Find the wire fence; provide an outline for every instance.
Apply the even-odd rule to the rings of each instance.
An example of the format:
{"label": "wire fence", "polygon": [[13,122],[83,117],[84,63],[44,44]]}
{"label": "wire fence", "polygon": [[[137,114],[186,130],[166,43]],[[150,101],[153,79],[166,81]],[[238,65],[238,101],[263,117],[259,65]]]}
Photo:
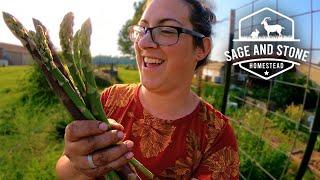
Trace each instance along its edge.
{"label": "wire fence", "polygon": [[[238,28],[238,23],[240,19],[264,7],[268,7],[286,14],[296,22],[296,26],[300,26],[297,30],[301,39],[299,46],[300,47],[310,51],[310,59],[306,63],[302,63],[300,67],[269,80],[263,80],[227,63],[225,64],[224,69],[226,75],[224,79],[225,85],[225,97],[222,104],[222,111],[229,116],[235,130],[239,145],[241,164],[241,171],[240,175],[241,179],[301,179],[304,173],[306,166],[305,161],[307,161],[309,168],[305,178],[315,179],[319,177],[320,167],[320,147],[318,141],[315,148],[311,153],[318,158],[311,159],[307,157],[310,150],[305,150],[310,148],[311,136],[317,137],[319,131],[317,126],[319,106],[320,89],[318,85],[320,82],[320,36],[316,34],[316,29],[320,28],[320,2],[313,0],[303,1],[303,6],[301,1],[277,0],[255,0],[234,10],[234,17],[224,19],[217,22],[216,28],[227,25],[234,19],[234,26]],[[241,30],[249,29],[250,32],[259,25],[253,18]],[[229,36],[237,38],[240,30],[230,28]],[[229,49],[237,47],[239,44],[229,41]],[[277,16],[275,22],[280,22],[284,20]],[[315,145],[311,143],[312,149]],[[293,7],[291,10],[287,7]]]}

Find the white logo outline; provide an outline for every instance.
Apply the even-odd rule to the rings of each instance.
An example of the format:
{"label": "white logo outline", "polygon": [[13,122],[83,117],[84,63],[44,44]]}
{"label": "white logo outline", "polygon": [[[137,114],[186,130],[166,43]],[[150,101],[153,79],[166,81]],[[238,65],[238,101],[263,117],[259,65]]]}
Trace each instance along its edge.
{"label": "white logo outline", "polygon": [[[298,42],[301,40],[299,39],[295,39],[295,29],[294,31],[295,24],[293,19],[287,16],[272,9],[268,7],[265,7],[240,19],[239,22],[239,29],[238,27],[239,33],[239,39],[233,39],[233,41],[244,42]],[[278,38],[277,39],[268,37],[266,38],[260,39],[262,38],[255,38],[251,37],[251,38],[243,36],[242,37],[241,30],[241,25],[242,21],[243,21],[266,10],[270,11],[290,21],[291,23],[291,36],[286,37]],[[255,35],[257,34],[252,34]]]}
{"label": "white logo outline", "polygon": [[[260,58],[258,59],[252,59],[239,62],[232,64],[235,65],[239,65],[240,68],[257,76],[265,80],[268,80],[274,77],[291,69],[295,66],[293,65],[299,65],[301,64],[293,61],[280,59],[270,58]],[[275,61],[291,63],[291,66],[276,73],[270,76],[266,77],[259,74],[247,68],[242,66],[242,63],[254,62],[258,62],[256,61]]]}
{"label": "white logo outline", "polygon": [[[295,24],[293,19],[272,9],[268,7],[265,7],[240,19],[238,24],[239,28],[238,27],[239,35],[239,39],[233,39],[233,41],[238,42],[300,42],[300,39],[295,39],[295,29],[294,31]],[[273,58],[258,58],[260,59],[254,58],[256,59],[251,59],[245,60],[235,63],[232,64],[235,65],[239,65],[240,68],[265,80],[268,80],[274,77],[291,69],[296,65],[300,65],[301,64],[294,61],[278,58],[279,59]],[[243,21],[266,10],[278,15],[290,21],[291,23],[291,35],[283,37],[281,33],[282,29],[286,29],[284,27],[278,24],[274,25],[269,25],[266,20],[271,20],[271,18],[269,17],[265,17],[261,22],[261,24],[267,33],[267,36],[258,37],[260,32],[257,29],[257,27],[254,31],[253,30],[249,36],[242,36],[241,31],[241,25],[242,21]],[[292,64],[288,67],[283,69],[276,73],[269,76],[269,71],[267,70],[264,72],[265,76],[264,76],[245,67],[241,64],[243,63],[260,62],[258,61],[263,61],[265,62],[270,61],[274,61],[290,63]],[[276,32],[278,36],[269,36],[271,32]]]}

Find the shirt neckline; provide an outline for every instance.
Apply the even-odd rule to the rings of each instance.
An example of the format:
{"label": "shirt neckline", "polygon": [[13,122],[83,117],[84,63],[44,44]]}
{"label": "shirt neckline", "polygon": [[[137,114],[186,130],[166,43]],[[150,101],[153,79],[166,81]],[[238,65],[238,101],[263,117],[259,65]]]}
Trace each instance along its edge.
{"label": "shirt neckline", "polygon": [[184,122],[187,120],[193,119],[199,112],[201,108],[204,104],[202,99],[200,96],[200,101],[199,101],[197,106],[195,107],[193,111],[186,115],[180,118],[172,120],[169,120],[158,118],[153,115],[144,108],[140,100],[139,95],[139,91],[142,85],[143,84],[139,83],[136,88],[134,94],[134,98],[138,106],[141,111],[144,111],[156,119],[165,123],[176,124]]}

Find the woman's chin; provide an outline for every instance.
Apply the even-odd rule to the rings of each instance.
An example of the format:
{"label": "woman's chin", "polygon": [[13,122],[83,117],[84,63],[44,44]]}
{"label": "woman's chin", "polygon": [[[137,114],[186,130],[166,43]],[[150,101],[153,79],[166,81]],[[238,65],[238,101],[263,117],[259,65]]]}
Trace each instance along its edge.
{"label": "woman's chin", "polygon": [[151,91],[155,91],[160,89],[161,87],[161,83],[155,80],[142,78],[141,83],[147,90]]}

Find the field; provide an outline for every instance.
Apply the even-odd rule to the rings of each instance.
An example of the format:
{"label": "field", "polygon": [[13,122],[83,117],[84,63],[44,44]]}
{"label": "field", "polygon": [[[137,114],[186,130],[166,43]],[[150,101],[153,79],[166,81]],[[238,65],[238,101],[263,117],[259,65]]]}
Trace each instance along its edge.
{"label": "field", "polygon": [[[31,103],[22,99],[26,91],[21,85],[26,83],[26,79],[30,74],[32,67],[28,66],[21,66],[17,67],[0,67],[0,140],[1,144],[0,149],[0,179],[55,179],[55,175],[54,171],[56,162],[63,151],[63,128],[71,119],[63,106],[58,103],[49,104],[47,105]],[[134,70],[129,70],[119,67],[119,78],[125,83],[137,82],[139,79],[138,72]]]}
{"label": "field", "polygon": [[20,94],[18,89],[18,85],[30,69],[29,67],[25,66],[17,66],[19,67],[14,67],[0,68],[0,109],[2,109],[7,106],[14,102],[18,100]]}
{"label": "field", "polygon": [[125,67],[121,66],[118,68],[119,78],[125,83],[135,83],[140,81],[138,71],[136,70],[126,69]]}

